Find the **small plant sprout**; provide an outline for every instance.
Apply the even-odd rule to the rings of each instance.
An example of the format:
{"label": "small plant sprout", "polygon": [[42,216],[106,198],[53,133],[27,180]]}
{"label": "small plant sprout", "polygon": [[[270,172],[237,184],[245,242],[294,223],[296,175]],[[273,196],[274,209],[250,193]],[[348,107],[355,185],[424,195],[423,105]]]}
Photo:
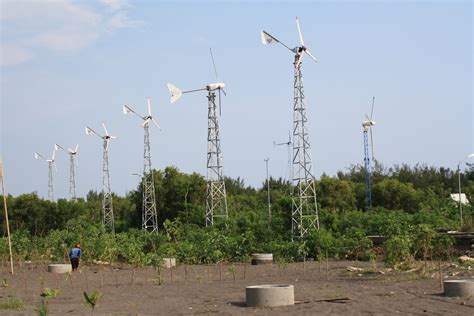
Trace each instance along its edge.
{"label": "small plant sprout", "polygon": [[228,271],[232,273],[233,277],[233,280],[235,283],[236,279],[236,271],[237,273],[236,267],[233,263],[228,269]]}
{"label": "small plant sprout", "polygon": [[85,303],[86,306],[91,307],[91,315],[93,315],[95,307],[97,306],[97,302],[102,298],[103,294],[100,292],[96,291],[92,291],[92,292],[88,294],[85,292],[83,292],[84,297],[86,302]]}
{"label": "small plant sprout", "polygon": [[60,290],[59,288],[55,289],[48,288],[46,287],[41,295],[41,297],[48,299],[51,299],[56,297],[60,294]]}
{"label": "small plant sprout", "polygon": [[7,278],[3,278],[2,281],[2,285],[5,289],[6,288],[9,286]]}
{"label": "small plant sprout", "polygon": [[47,304],[44,300],[41,300],[40,304],[36,310],[38,316],[47,316],[49,312],[49,310]]}

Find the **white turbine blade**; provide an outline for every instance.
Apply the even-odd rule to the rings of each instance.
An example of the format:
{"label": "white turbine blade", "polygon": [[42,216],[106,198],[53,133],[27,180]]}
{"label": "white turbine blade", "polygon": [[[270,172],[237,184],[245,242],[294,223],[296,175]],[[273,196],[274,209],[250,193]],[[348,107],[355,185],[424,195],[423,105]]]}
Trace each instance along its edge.
{"label": "white turbine blade", "polygon": [[300,64],[302,59],[305,52],[306,51],[302,50],[298,59],[295,65],[295,66],[297,69]]}
{"label": "white turbine blade", "polygon": [[115,136],[109,135],[109,138],[112,139],[117,139],[117,137]]}
{"label": "white turbine blade", "polygon": [[306,51],[306,52],[311,59],[315,62],[317,63],[319,61],[316,59],[317,58],[313,56],[307,48]]}
{"label": "white turbine blade", "polygon": [[55,144],[52,154],[52,161],[54,162],[55,157],[55,153],[57,149],[56,148],[56,144]]}
{"label": "white turbine blade", "polygon": [[212,50],[213,49],[209,48],[212,61],[213,65],[216,78],[216,82],[220,82],[219,79],[215,63],[213,55]]}
{"label": "white turbine blade", "polygon": [[293,49],[292,49],[283,43],[275,37],[265,31],[262,31],[261,34],[261,40],[262,44],[266,45],[269,44],[279,43],[288,49],[293,52]]}
{"label": "white turbine blade", "polygon": [[466,157],[469,158],[474,157],[474,153],[473,153],[469,155]]}
{"label": "white turbine blade", "polygon": [[94,134],[98,136],[99,137],[103,137],[101,136],[93,130],[91,128],[87,127],[85,128],[86,134],[87,135],[89,135]]}
{"label": "white turbine blade", "polygon": [[133,111],[126,105],[123,105],[123,112],[124,114],[128,114],[129,113]]}
{"label": "white turbine blade", "polygon": [[78,152],[79,144],[77,144],[74,151],[76,154]]}
{"label": "white turbine blade", "polygon": [[296,17],[296,21],[299,37],[301,45],[304,46],[303,36],[302,35],[300,26],[299,22],[298,17]]}
{"label": "white turbine blade", "polygon": [[143,121],[142,126],[143,127],[145,127],[151,120],[151,118],[147,118],[147,119]]}
{"label": "white turbine blade", "polygon": [[151,119],[154,124],[161,130],[161,128],[157,121],[156,120],[152,118],[153,119]]}
{"label": "white turbine blade", "polygon": [[168,83],[167,86],[171,95],[171,103],[173,103],[177,101],[182,95],[182,91],[172,84],[170,83]]}
{"label": "white turbine blade", "polygon": [[60,150],[64,150],[64,148],[58,144],[55,144],[54,147],[56,149],[53,149],[57,151]]}
{"label": "white turbine blade", "polygon": [[227,95],[227,94],[223,88],[219,90],[223,90],[222,91],[226,97]]}
{"label": "white turbine blade", "polygon": [[42,155],[36,152],[35,153],[35,159],[44,159]]}
{"label": "white turbine blade", "polygon": [[365,116],[368,121],[372,121],[371,120],[367,114]]}
{"label": "white turbine blade", "polygon": [[109,136],[109,134],[104,122],[102,122],[102,125],[105,132],[106,136]]}
{"label": "white turbine blade", "polygon": [[148,114],[150,116],[152,116],[151,111],[151,98],[149,97],[147,98]]}
{"label": "white turbine blade", "polygon": [[375,97],[376,96],[373,96],[372,105],[370,120],[371,121],[372,121],[374,109]]}

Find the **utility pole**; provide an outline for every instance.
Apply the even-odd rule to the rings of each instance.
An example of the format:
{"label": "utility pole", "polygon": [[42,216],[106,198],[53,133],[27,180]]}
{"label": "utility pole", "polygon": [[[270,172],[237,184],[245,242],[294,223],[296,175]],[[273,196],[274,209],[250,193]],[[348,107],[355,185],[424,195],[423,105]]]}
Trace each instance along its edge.
{"label": "utility pole", "polygon": [[10,260],[11,272],[12,276],[14,273],[13,260],[12,249],[10,231],[8,214],[6,198],[5,183],[4,178],[3,163],[0,159],[0,175],[2,179],[2,186],[3,202],[5,214],[5,220],[7,231],[7,235],[9,250]]}
{"label": "utility pole", "polygon": [[267,188],[268,208],[269,221],[271,224],[272,219],[271,210],[271,205],[270,190],[269,173],[269,168],[268,166],[269,158],[264,159],[264,160],[266,164],[266,170]]}

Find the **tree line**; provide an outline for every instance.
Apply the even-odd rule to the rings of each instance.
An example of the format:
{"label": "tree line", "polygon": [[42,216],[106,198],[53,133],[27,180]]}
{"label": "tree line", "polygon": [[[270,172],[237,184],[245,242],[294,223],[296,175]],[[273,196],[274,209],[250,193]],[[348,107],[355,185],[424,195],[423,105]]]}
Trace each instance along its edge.
{"label": "tree line", "polygon": [[[55,258],[64,254],[62,245],[78,242],[86,245],[87,253],[91,260],[110,256],[111,240],[122,243],[121,254],[116,251],[114,257],[129,261],[126,257],[135,257],[134,251],[146,254],[174,255],[184,262],[215,262],[221,260],[242,260],[252,252],[265,251],[273,252],[287,258],[295,258],[303,256],[317,257],[325,251],[334,256],[364,258],[373,257],[373,250],[368,235],[382,235],[395,237],[412,236],[413,248],[419,234],[429,236],[436,231],[459,229],[460,218],[457,204],[449,198],[449,194],[458,192],[458,173],[454,170],[423,165],[401,165],[387,168],[376,162],[373,173],[373,208],[365,211],[365,169],[360,166],[352,166],[332,177],[324,175],[316,182],[321,230],[311,232],[303,241],[291,242],[291,184],[283,179],[270,178],[272,209],[272,222],[268,220],[267,188],[266,180],[259,188],[247,187],[241,178],[225,178],[228,203],[229,219],[212,227],[205,227],[206,180],[198,173],[186,174],[173,167],[153,171],[160,233],[155,236],[141,230],[142,185],[123,196],[114,195],[115,237],[101,230],[101,193],[90,190],[86,197],[74,202],[63,199],[53,202],[40,198],[35,192],[7,198],[16,253],[25,256],[33,256],[32,246],[39,254],[50,253]],[[469,164],[467,169],[461,173],[461,184],[469,199],[474,199],[474,166]],[[464,229],[472,229],[472,207],[467,204],[464,208]],[[134,240],[137,244],[132,252],[126,244]],[[4,253],[5,239],[0,246],[0,252]],[[2,217],[3,236],[5,231]]]}

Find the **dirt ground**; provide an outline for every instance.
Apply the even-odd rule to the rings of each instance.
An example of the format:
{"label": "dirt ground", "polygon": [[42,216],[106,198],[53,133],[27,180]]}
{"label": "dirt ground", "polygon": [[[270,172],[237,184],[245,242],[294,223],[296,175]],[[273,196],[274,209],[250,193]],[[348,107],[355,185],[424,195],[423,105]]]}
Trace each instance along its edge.
{"label": "dirt ground", "polygon": [[[141,268],[134,270],[129,267],[114,266],[114,271],[110,266],[96,265],[84,266],[70,278],[66,275],[47,273],[47,263],[33,263],[16,266],[16,274],[11,276],[7,266],[1,267],[1,277],[4,281],[0,289],[0,303],[11,297],[20,297],[26,305],[23,310],[1,310],[0,315],[35,315],[44,288],[60,288],[60,294],[48,301],[50,315],[90,315],[90,308],[85,306],[83,292],[100,291],[103,295],[95,310],[94,315],[290,315],[330,315],[343,314],[358,315],[362,314],[379,315],[400,314],[423,315],[474,315],[474,298],[448,298],[443,296],[436,264],[432,265],[432,270],[422,274],[418,271],[408,273],[386,271],[380,262],[375,266],[369,262],[331,261],[326,273],[326,263],[311,262],[293,263],[282,269],[278,264],[256,266],[236,264],[235,282],[230,264],[216,265],[182,266],[172,269],[163,269],[161,273],[161,286],[157,271],[152,268]],[[276,308],[253,308],[245,306],[245,286],[260,284],[294,284],[296,305]],[[474,278],[474,272],[466,269],[461,270],[443,263],[443,279]],[[349,272],[347,266],[362,268],[363,271]]]}

